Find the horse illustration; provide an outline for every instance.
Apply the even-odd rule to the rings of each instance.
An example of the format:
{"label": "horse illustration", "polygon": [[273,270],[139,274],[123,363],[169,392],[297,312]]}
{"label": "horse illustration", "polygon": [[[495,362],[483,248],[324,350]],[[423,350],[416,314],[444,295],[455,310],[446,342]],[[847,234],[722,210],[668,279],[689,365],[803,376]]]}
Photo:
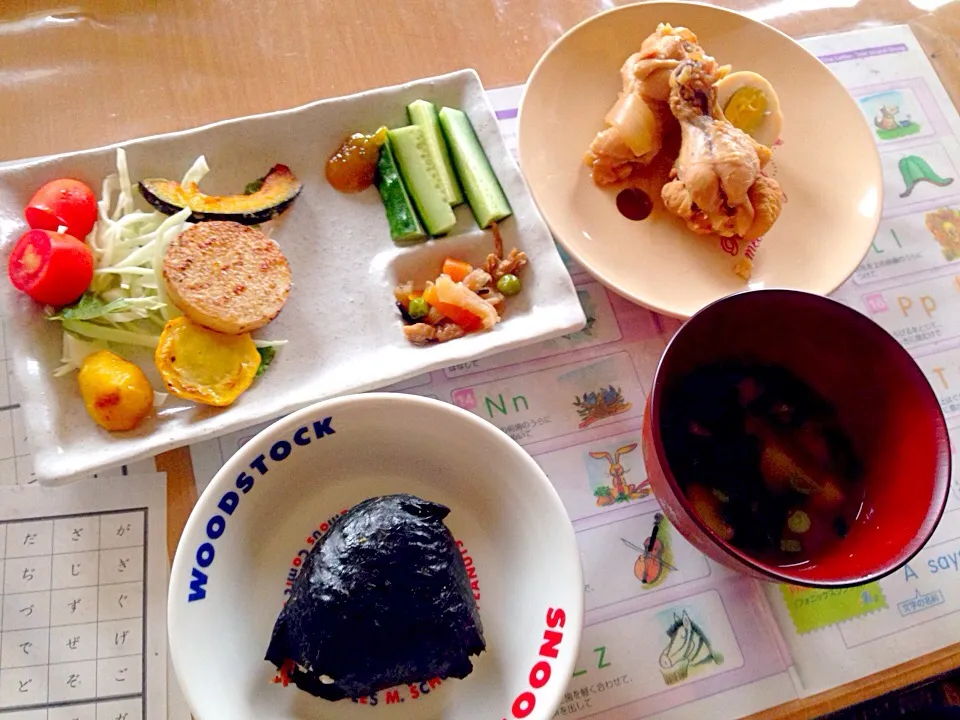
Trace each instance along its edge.
{"label": "horse illustration", "polygon": [[620,461],[621,456],[633,451],[638,447],[638,443],[632,443],[616,450],[614,457],[605,451],[593,451],[589,452],[590,457],[596,459],[606,459],[609,464],[608,472],[611,479],[611,485],[598,487],[595,492],[598,506],[605,506],[642,498],[650,494],[649,481],[645,481],[639,485],[629,484],[625,479],[626,471]]}
{"label": "horse illustration", "polygon": [[714,650],[702,629],[690,619],[685,609],[680,617],[673,613],[673,622],[667,631],[669,642],[658,659],[665,684],[673,685],[687,678],[691,667],[695,668],[712,662],[718,665],[723,662],[723,656]]}

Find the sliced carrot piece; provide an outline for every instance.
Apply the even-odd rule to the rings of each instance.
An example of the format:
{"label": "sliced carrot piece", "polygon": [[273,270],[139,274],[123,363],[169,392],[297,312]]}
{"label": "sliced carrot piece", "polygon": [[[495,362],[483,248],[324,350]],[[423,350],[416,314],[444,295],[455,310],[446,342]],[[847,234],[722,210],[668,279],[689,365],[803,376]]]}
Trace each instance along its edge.
{"label": "sliced carrot piece", "polygon": [[467,332],[472,332],[481,329],[483,326],[481,318],[467,310],[456,305],[440,302],[435,285],[429,285],[423,293],[423,297],[429,305],[433,307],[446,317],[461,327]]}
{"label": "sliced carrot piece", "polygon": [[474,269],[469,263],[453,258],[446,258],[443,264],[442,273],[447,275],[455,282],[460,282]]}
{"label": "sliced carrot piece", "polygon": [[447,275],[440,275],[435,282],[439,301],[444,303],[448,303],[464,309],[479,317],[484,327],[489,329],[495,326],[500,319],[496,309],[489,303],[467,288],[461,283],[453,282]]}
{"label": "sliced carrot piece", "polygon": [[434,284],[428,283],[422,294],[423,299],[431,306],[435,306],[439,301],[438,293]]}

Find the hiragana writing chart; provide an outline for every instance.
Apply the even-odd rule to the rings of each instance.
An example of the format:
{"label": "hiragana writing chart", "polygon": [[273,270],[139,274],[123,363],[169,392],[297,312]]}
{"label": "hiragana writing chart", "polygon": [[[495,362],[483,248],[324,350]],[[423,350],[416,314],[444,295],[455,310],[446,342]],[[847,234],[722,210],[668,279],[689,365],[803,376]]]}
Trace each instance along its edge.
{"label": "hiragana writing chart", "polygon": [[0,612],[0,717],[91,720],[98,718],[141,720],[145,715],[143,652],[146,616],[145,599],[147,507],[123,511],[55,517],[43,517],[0,523],[0,566],[3,578]]}
{"label": "hiragana writing chart", "polygon": [[[164,489],[162,474],[111,479],[100,478],[61,488],[5,488],[0,495],[0,720],[162,720],[165,716],[165,615],[164,598],[166,583]],[[98,505],[90,496],[94,492],[114,499]]]}

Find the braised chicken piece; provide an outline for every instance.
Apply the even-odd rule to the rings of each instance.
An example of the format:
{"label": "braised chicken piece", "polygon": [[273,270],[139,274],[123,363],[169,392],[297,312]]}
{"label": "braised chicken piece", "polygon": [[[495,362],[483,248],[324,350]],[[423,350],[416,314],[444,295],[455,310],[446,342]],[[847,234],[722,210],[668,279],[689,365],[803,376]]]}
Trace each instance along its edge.
{"label": "braised chicken piece", "polygon": [[762,174],[762,169],[770,159],[771,151],[728,122],[717,104],[714,76],[697,61],[683,61],[670,75],[670,109],[681,127],[681,147],[671,175],[673,180],[662,187],[661,195],[667,209],[683,219],[691,230],[700,234],[715,234],[752,240],[766,233],[779,216],[784,197],[777,181]]}
{"label": "braised chicken piece", "polygon": [[692,60],[700,62],[705,72],[716,81],[727,73],[728,67],[718,67],[714,59],[706,55],[699,45],[695,34],[686,28],[662,24],[644,40],[639,51],[628,58],[621,68],[622,88],[616,103],[606,115],[605,120],[609,127],[597,134],[583,160],[591,168],[594,182],[601,186],[616,184],[643,170],[661,150],[665,123],[674,122],[667,104],[670,93],[670,75],[681,62]]}
{"label": "braised chicken piece", "polygon": [[649,164],[661,147],[660,138],[662,133],[655,119],[654,130],[645,151],[638,154],[627,145],[619,128],[611,126],[597,134],[585,157],[586,164],[592,168],[592,180],[600,187],[616,184],[629,179],[634,172],[640,170]]}
{"label": "braised chicken piece", "polygon": [[718,80],[728,73],[729,67],[719,67],[714,59],[706,54],[698,42],[697,36],[687,28],[681,27],[674,28],[668,24],[660,24],[656,31],[644,40],[639,51],[627,59],[621,70],[624,92],[634,92],[642,96],[646,101],[668,102],[670,91],[670,75],[682,61],[693,60],[701,63],[706,73]]}

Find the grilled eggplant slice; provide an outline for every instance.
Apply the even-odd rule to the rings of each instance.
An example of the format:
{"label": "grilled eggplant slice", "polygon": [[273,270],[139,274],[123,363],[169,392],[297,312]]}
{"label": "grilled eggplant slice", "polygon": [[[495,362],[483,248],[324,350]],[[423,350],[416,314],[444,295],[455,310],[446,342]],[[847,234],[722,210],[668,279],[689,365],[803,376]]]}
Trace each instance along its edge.
{"label": "grilled eggplant slice", "polygon": [[285,211],[301,192],[302,184],[287,166],[278,163],[263,177],[247,186],[248,193],[224,196],[213,196],[202,193],[195,182],[184,185],[176,181],[161,179],[147,179],[139,182],[138,187],[141,194],[149,204],[164,214],[173,215],[185,208],[191,209],[190,222],[198,222],[216,220],[237,222],[246,225],[257,225],[273,219]]}
{"label": "grilled eggplant slice", "polygon": [[470,657],[485,650],[481,621],[460,551],[442,519],[450,512],[445,506],[410,495],[401,494],[367,499],[341,515],[310,551],[293,583],[287,602],[276,621],[266,658],[279,669],[284,685],[289,681],[308,693],[329,700],[364,697],[390,687],[428,681],[433,678],[465,678],[473,669]]}

